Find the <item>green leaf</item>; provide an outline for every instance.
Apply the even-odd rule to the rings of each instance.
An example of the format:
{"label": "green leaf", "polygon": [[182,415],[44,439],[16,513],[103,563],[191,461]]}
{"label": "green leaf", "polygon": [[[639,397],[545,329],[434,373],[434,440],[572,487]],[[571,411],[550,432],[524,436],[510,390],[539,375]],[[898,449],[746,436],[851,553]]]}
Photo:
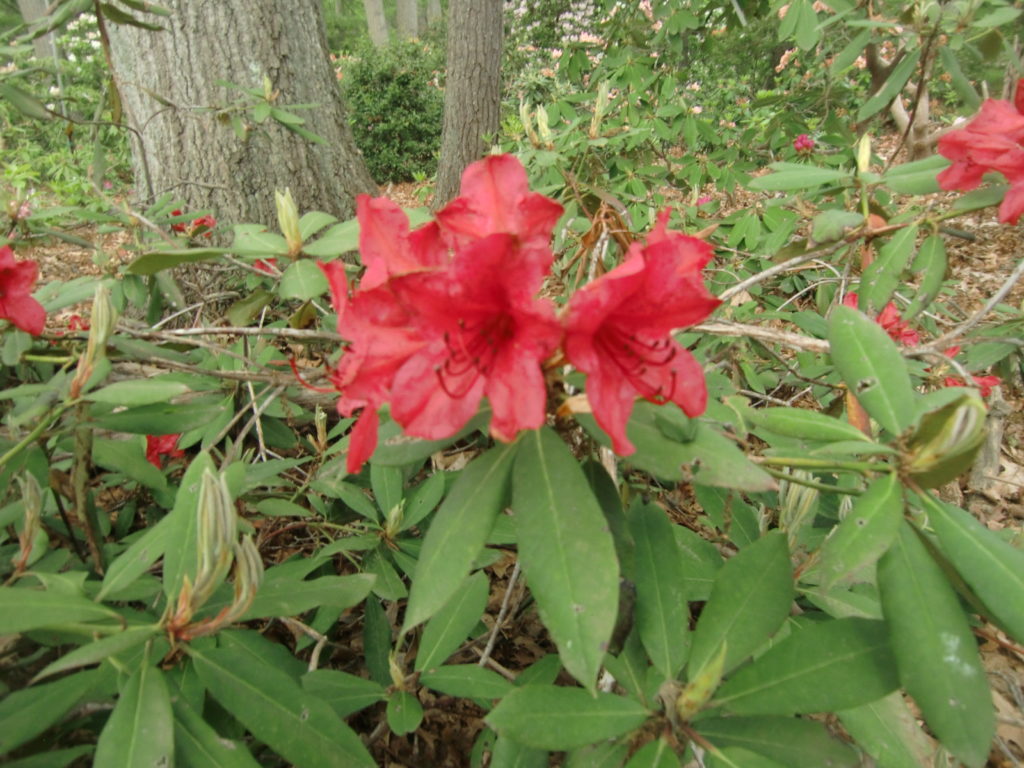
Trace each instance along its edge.
{"label": "green leaf", "polygon": [[383,464],[402,467],[422,461],[451,444],[477,431],[485,428],[491,416],[491,410],[485,406],[460,430],[450,438],[438,440],[425,440],[405,435],[395,421],[384,424],[379,431],[377,448],[371,458],[371,463]]}
{"label": "green leaf", "polygon": [[1009,188],[1007,184],[989,184],[988,186],[974,190],[958,197],[954,202],[950,210],[960,212],[968,212],[985,208],[999,204],[1005,197]]}
{"label": "green leaf", "polygon": [[286,499],[278,498],[267,498],[255,503],[256,510],[262,515],[272,517],[307,517],[312,514],[310,510]]}
{"label": "green leaf", "polygon": [[374,575],[364,573],[342,576],[324,576],[310,580],[288,579],[266,580],[261,584],[252,604],[241,620],[272,617],[295,616],[320,606],[329,606],[341,609],[350,608],[365,599],[374,583]]}
{"label": "green leaf", "polygon": [[870,29],[864,29],[859,32],[833,59],[830,65],[830,73],[833,77],[837,76],[854,64],[863,53],[867,43],[871,40],[872,32]]}
{"label": "green leaf", "polygon": [[899,680],[885,622],[850,618],[810,623],[797,629],[750,664],[737,671],[717,692],[711,704],[739,714],[799,714],[830,711],[858,706],[880,698],[899,688]]}
{"label": "green leaf", "polygon": [[821,576],[823,589],[828,590],[837,585],[858,581],[873,581],[874,568],[870,568],[888,549],[898,534],[904,508],[900,480],[895,472],[875,479],[865,492],[855,500],[853,506],[823,545],[813,572]]}
{"label": "green leaf", "polygon": [[234,227],[234,239],[230,251],[243,256],[274,257],[284,256],[288,254],[289,248],[286,239],[279,234],[268,232],[264,226],[255,224],[239,224]]}
{"label": "green leaf", "polygon": [[[113,431],[147,435],[175,434],[207,426],[223,414],[223,401],[214,394],[182,404],[158,403],[133,407],[122,411],[93,415],[91,420],[93,428]],[[124,443],[125,441],[97,439],[95,443]],[[108,408],[104,405],[96,405],[93,409]],[[118,455],[116,448],[110,448],[114,455]],[[109,468],[113,471],[119,470],[116,466]],[[144,461],[144,456],[140,449],[139,454]],[[158,473],[153,466],[148,465]]]}
{"label": "green leaf", "polygon": [[259,765],[245,746],[237,741],[226,739],[218,733],[189,705],[183,697],[175,697],[172,704],[175,724],[174,737],[175,750],[179,765],[183,764],[192,768],[259,768]]}
{"label": "green leaf", "polygon": [[136,539],[128,546],[106,570],[102,585],[96,597],[97,602],[111,594],[115,595],[132,584],[160,558],[170,544],[174,533],[173,524],[168,522],[168,516],[166,516]]}
{"label": "green leaf", "polygon": [[589,484],[576,459],[555,432],[546,427],[522,436],[514,470],[512,500],[520,562],[538,606],[541,619],[559,650],[559,655],[566,670],[592,692],[616,618],[619,589],[619,567],[607,522]]}
{"label": "green leaf", "polygon": [[774,169],[782,167],[773,173],[752,179],[747,186],[751,189],[761,191],[792,191],[812,188],[825,184],[833,184],[851,179],[851,174],[847,171],[788,163],[782,164],[776,163],[769,166]]}
{"label": "green leaf", "polygon": [[96,438],[93,442],[92,458],[94,463],[104,468],[121,474],[153,490],[166,493],[168,489],[166,478],[162,472],[146,460],[142,447],[138,440],[123,440]]}
{"label": "green leaf", "polygon": [[847,231],[861,225],[864,220],[863,214],[837,209],[833,209],[820,213],[812,220],[812,230],[811,239],[818,244],[836,241],[843,237]]}
{"label": "green leaf", "polygon": [[481,570],[470,576],[451,598],[426,624],[423,630],[414,667],[416,671],[428,670],[443,663],[466,639],[470,632],[478,624],[487,604],[489,589],[489,582],[486,574]]}
{"label": "green leaf", "polygon": [[643,706],[633,700],[611,694],[601,693],[593,695],[582,689],[541,685],[531,685],[513,689],[484,720],[500,734],[530,747],[552,750],[567,750],[623,735],[641,726],[649,716]]}
{"label": "green leaf", "polygon": [[92,752],[94,747],[90,744],[64,749],[53,750],[10,761],[4,763],[5,768],[66,768],[76,760]]}
{"label": "green leaf", "polygon": [[30,741],[56,723],[81,700],[97,685],[104,673],[96,670],[77,673],[43,685],[35,685],[8,693],[0,702],[0,721],[4,725],[0,730],[0,754],[5,754]]}
{"label": "green leaf", "polygon": [[914,72],[923,51],[919,48],[912,51],[901,60],[894,68],[885,82],[858,110],[856,120],[862,122],[869,118],[890,104],[897,96],[904,87]]}
{"label": "green leaf", "polygon": [[964,510],[922,494],[921,497],[929,514],[929,522],[936,534],[941,549],[963,579],[983,602],[993,616],[1017,642],[1024,642],[1024,551],[1015,548]]}
{"label": "green leaf", "polygon": [[870,316],[877,315],[886,306],[895,290],[902,282],[902,276],[914,251],[918,229],[916,225],[899,230],[880,250],[878,258],[865,269],[861,279],[858,296],[858,307]]}
{"label": "green leaf", "polygon": [[18,634],[37,629],[61,626],[74,623],[98,621],[108,621],[120,619],[120,615],[113,610],[79,595],[46,590],[9,587],[0,587],[0,635]]}
{"label": "green leaf", "polygon": [[252,322],[264,308],[270,304],[274,297],[270,292],[262,288],[257,289],[231,304],[225,313],[229,324],[235,327],[245,326]]}
{"label": "green leaf", "polygon": [[931,235],[925,239],[912,265],[912,270],[920,276],[918,288],[911,303],[902,314],[903,320],[910,320],[929,306],[938,295],[945,279],[948,267],[948,260],[943,237],[939,235]]}
{"label": "green leaf", "polygon": [[746,717],[710,718],[693,723],[693,728],[705,739],[716,747],[741,747],[769,758],[789,768],[855,768],[860,765],[859,757],[854,750],[830,736],[822,723],[813,721],[779,716],[750,716]]}
{"label": "green leaf", "polygon": [[398,690],[389,697],[386,709],[386,716],[389,727],[395,735],[403,735],[414,732],[422,722],[424,712],[421,704],[416,696],[410,692]]}
{"label": "green leaf", "polygon": [[209,454],[204,452],[197,455],[190,464],[181,480],[172,510],[165,519],[169,528],[168,535],[175,545],[167,548],[164,555],[163,572],[163,582],[164,594],[170,599],[175,598],[181,589],[183,576],[187,573],[194,582],[198,559],[198,517],[197,512],[200,482],[204,471],[217,472]]}
{"label": "green leaf", "polygon": [[904,688],[914,699],[931,729],[948,749],[970,768],[984,766],[995,729],[991,695],[968,620],[941,568],[933,559],[909,522],[904,522],[895,543],[878,564],[878,583],[884,615],[890,626],[892,642]]}
{"label": "green leaf", "polygon": [[386,689],[376,682],[340,671],[327,669],[318,669],[309,672],[302,677],[302,685],[304,689],[314,694],[328,703],[339,717],[345,717],[380,701],[384,701],[387,697]]}
{"label": "green leaf", "polygon": [[160,626],[154,625],[134,627],[102,637],[65,654],[49,664],[34,677],[35,681],[67,670],[99,663],[111,657],[144,644],[160,632]]}
{"label": "green leaf", "polygon": [[893,167],[882,176],[882,182],[891,190],[900,194],[910,194],[919,195],[937,193],[940,189],[937,179],[937,175],[950,165],[949,161],[940,155],[934,155],[925,159],[904,164]]}
{"label": "green leaf", "polygon": [[463,582],[485,542],[495,517],[505,506],[508,481],[516,448],[502,444],[473,460],[461,473],[437,512],[425,538],[412,583],[403,626],[403,634],[433,615],[445,605]]}
{"label": "green leaf", "polygon": [[319,297],[328,291],[329,286],[326,277],[315,261],[303,259],[294,262],[285,269],[277,289],[280,297],[284,299],[297,299],[303,301]]}
{"label": "green leaf", "polygon": [[689,648],[689,613],[685,590],[686,576],[681,555],[673,534],[673,526],[664,510],[652,504],[635,509],[630,516],[630,530],[635,543],[636,627],[648,656],[666,681],[675,679],[685,663]]}
{"label": "green leaf", "polygon": [[723,674],[727,673],[760,647],[781,625],[789,613],[794,594],[790,562],[785,536],[775,530],[743,549],[719,570],[710,596],[702,612],[694,633],[688,668],[690,678],[695,677],[718,652],[723,643],[727,645]]}
{"label": "green leaf", "polygon": [[232,253],[232,249],[205,247],[197,248],[165,249],[145,252],[130,263],[126,269],[126,273],[143,276],[151,275],[184,264],[195,263],[212,260],[222,255]]}
{"label": "green leaf", "polygon": [[493,671],[475,664],[445,665],[425,672],[420,677],[421,684],[446,694],[462,698],[487,699],[497,699],[507,694],[513,687],[512,683]]}
{"label": "green leaf", "polygon": [[963,103],[965,113],[971,114],[979,110],[982,102],[977,90],[973,87],[963,72],[961,68],[956,54],[950,46],[944,45],[939,47],[938,52],[942,67],[949,76],[955,91]]}
{"label": "green leaf", "polygon": [[271,666],[256,667],[247,659],[239,659],[230,651],[214,649],[200,653],[194,646],[190,651],[200,677],[212,696],[251,732],[297,768],[348,768],[355,766],[373,768],[374,762],[357,736],[331,709],[324,701],[305,691],[287,674]]}
{"label": "green leaf", "polygon": [[359,222],[355,218],[334,225],[313,243],[304,245],[303,252],[308,255],[320,258],[337,257],[347,252],[357,250],[359,245]]}
{"label": "green leaf", "polygon": [[671,745],[663,737],[646,744],[631,757],[625,768],[679,768],[681,764]]}
{"label": "green leaf", "polygon": [[85,399],[124,406],[135,406],[167,401],[190,391],[189,387],[181,382],[158,378],[151,379],[138,379],[116,382],[86,395]]}
{"label": "green leaf", "polygon": [[900,692],[895,692],[880,700],[837,713],[844,727],[860,747],[885,768],[917,768],[932,764],[935,749],[933,740],[924,733]]}
{"label": "green leaf", "polygon": [[44,103],[31,94],[7,82],[2,82],[0,86],[0,97],[7,101],[24,115],[32,119],[41,120],[48,120],[53,116]]}
{"label": "green leaf", "polygon": [[303,241],[307,240],[322,229],[336,222],[337,218],[325,212],[317,211],[310,211],[303,215],[299,221],[299,229],[300,235]]}
{"label": "green leaf", "polygon": [[751,409],[747,414],[748,421],[753,425],[776,434],[801,440],[828,442],[847,441],[871,441],[868,437],[855,426],[822,413],[804,408],[786,407],[770,407],[766,408]]}
{"label": "green leaf", "polygon": [[138,669],[128,679],[112,712],[99,736],[93,765],[115,765],[127,768],[149,768],[175,765],[174,754],[173,722],[170,698],[166,682],[160,668],[150,665],[147,652]]}
{"label": "green leaf", "polygon": [[883,329],[864,314],[846,306],[837,306],[832,311],[828,325],[828,338],[834,363],[844,381],[868,413],[885,429],[894,435],[902,434],[914,421],[914,395],[908,371],[899,350]]}
{"label": "green leaf", "polygon": [[499,736],[495,741],[491,757],[490,768],[549,768],[549,755],[547,751],[530,748],[511,739]]}

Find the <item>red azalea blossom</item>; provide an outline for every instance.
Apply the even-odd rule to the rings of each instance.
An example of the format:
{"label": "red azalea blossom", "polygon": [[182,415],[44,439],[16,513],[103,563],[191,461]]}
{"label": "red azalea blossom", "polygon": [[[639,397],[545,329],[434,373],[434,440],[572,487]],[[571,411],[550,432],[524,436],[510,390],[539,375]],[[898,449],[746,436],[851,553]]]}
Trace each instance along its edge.
{"label": "red azalea blossom", "polygon": [[272,257],[267,259],[259,259],[253,264],[254,268],[262,272],[272,275],[277,267],[277,259]]}
{"label": "red azalea blossom", "polygon": [[77,314],[73,314],[69,316],[67,324],[69,331],[87,331],[91,329],[89,323]]}
{"label": "red azalea blossom", "polygon": [[192,237],[202,234],[205,238],[210,238],[212,234],[211,230],[215,227],[217,223],[215,218],[211,215],[207,215],[193,220],[188,235]]}
{"label": "red azalea blossom", "polygon": [[162,469],[162,457],[165,456],[171,460],[185,456],[184,451],[177,448],[177,443],[182,434],[178,433],[158,436],[147,435],[146,459],[158,469]]}
{"label": "red azalea blossom", "polygon": [[[905,346],[912,347],[917,345],[920,340],[919,334],[909,327],[909,323],[900,319],[899,310],[893,302],[889,302],[877,316],[876,321],[888,334],[893,340]],[[852,292],[845,295],[842,305],[858,309],[858,293]]]}
{"label": "red azalea blossom", "polygon": [[667,230],[668,212],[663,212],[645,244],[633,243],[623,264],[578,291],[569,304],[566,322],[565,353],[572,364],[587,374],[587,396],[597,422],[612,439],[614,452],[626,456],[635,450],[625,431],[637,395],[656,403],[674,402],[693,418],[705,410],[707,394],[703,371],[691,354],[670,336],[672,330],[696,324],[708,316],[720,303],[704,286],[701,271],[711,257],[711,247],[703,241]]}
{"label": "red azalea blossom", "polygon": [[815,144],[814,140],[807,134],[799,134],[793,142],[793,148],[800,154],[808,154],[814,151]]}
{"label": "red azalea blossom", "polygon": [[[994,387],[998,386],[1002,383],[1000,377],[993,375],[978,376],[972,375],[973,383],[979,390],[982,397],[986,398],[990,396]],[[962,386],[963,382],[959,377],[953,376],[944,377],[943,386],[948,387],[955,387]]]}
{"label": "red azalea blossom", "polygon": [[[171,224],[171,230],[175,232],[182,233],[186,232],[187,225],[183,222],[177,222]],[[171,212],[171,217],[177,217],[182,215],[183,213],[180,209],[176,209]]]}
{"label": "red azalea blossom", "polygon": [[986,99],[979,113],[965,128],[946,134],[939,139],[938,152],[954,163],[936,177],[942,189],[968,191],[978,187],[985,173],[996,171],[1005,176],[1010,185],[999,209],[999,220],[1004,223],[1015,224],[1024,210],[1024,77],[1017,82],[1014,103],[1003,100]]}
{"label": "red azalea blossom", "polygon": [[45,327],[46,313],[41,304],[31,296],[31,290],[38,278],[38,264],[34,261],[16,261],[12,250],[7,245],[0,249],[0,318],[9,320],[14,326],[33,335],[40,335]]}

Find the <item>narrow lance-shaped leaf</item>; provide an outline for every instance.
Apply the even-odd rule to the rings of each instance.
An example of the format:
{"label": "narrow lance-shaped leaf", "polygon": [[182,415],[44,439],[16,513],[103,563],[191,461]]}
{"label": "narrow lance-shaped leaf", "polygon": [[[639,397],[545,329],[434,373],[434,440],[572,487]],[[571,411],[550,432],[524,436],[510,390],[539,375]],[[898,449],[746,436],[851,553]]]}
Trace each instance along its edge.
{"label": "narrow lance-shaped leaf", "polygon": [[94,765],[116,765],[128,768],[149,768],[174,765],[173,722],[169,692],[161,670],[150,664],[147,653],[125,685],[114,709],[100,734],[94,759]]}
{"label": "narrow lance-shaped leaf", "polygon": [[878,563],[878,583],[883,610],[891,631],[892,641],[903,686],[919,706],[926,722],[949,750],[970,768],[984,766],[994,732],[994,716],[990,693],[973,634],[955,594],[940,567],[933,559],[909,522],[904,522],[893,546]]}
{"label": "narrow lance-shaped leaf", "polygon": [[440,665],[459,647],[479,621],[487,605],[489,582],[485,572],[479,571],[467,578],[464,584],[441,610],[427,622],[423,631],[415,663],[415,671],[422,671]]}
{"label": "narrow lance-shaped leaf", "polygon": [[619,569],[614,546],[604,515],[576,459],[554,431],[544,428],[522,437],[514,472],[512,501],[520,560],[543,621],[558,648],[563,665],[581,683],[592,690],[611,635],[617,612]]}
{"label": "narrow lance-shaped leaf", "polygon": [[821,722],[778,716],[750,716],[745,717],[709,718],[694,723],[694,729],[715,748],[741,747],[769,758],[789,768],[854,768],[860,765],[858,754],[848,746],[830,736]]}
{"label": "narrow lance-shaped leaf", "polygon": [[922,729],[902,694],[896,691],[883,698],[855,708],[841,711],[837,713],[844,727],[862,749],[875,759],[878,765],[888,768],[919,768],[924,765],[930,765],[935,749],[935,743]]}

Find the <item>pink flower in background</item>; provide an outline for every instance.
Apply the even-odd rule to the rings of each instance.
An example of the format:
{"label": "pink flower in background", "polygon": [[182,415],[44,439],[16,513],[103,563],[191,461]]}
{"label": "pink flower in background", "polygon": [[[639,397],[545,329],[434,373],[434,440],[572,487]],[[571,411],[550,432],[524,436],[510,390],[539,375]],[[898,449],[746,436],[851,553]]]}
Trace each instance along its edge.
{"label": "pink flower in background", "polygon": [[[972,375],[972,379],[974,384],[979,390],[982,397],[986,398],[990,396],[994,387],[999,386],[1002,382],[1000,377],[993,375]],[[948,387],[963,386],[963,380],[957,376],[946,376],[943,381],[943,386]],[[950,358],[954,358],[959,352],[961,348],[959,345],[946,349],[943,354]]]}
{"label": "pink flower in background", "polygon": [[38,264],[34,261],[16,261],[11,247],[5,246],[0,249],[0,319],[6,319],[20,329],[33,335],[41,334],[45,326],[46,312],[40,303],[31,295],[31,291],[38,278]]}
{"label": "pink flower in background", "polygon": [[[889,302],[877,316],[876,321],[888,334],[895,341],[909,347],[916,346],[920,340],[919,334],[910,328],[908,323],[900,318],[899,311],[893,302]],[[844,306],[858,309],[858,293],[850,292],[843,299]]]}
{"label": "pink flower in background", "polygon": [[800,134],[793,140],[793,148],[799,154],[804,155],[812,153],[815,147],[815,141],[807,134]]}
{"label": "pink flower in background", "polygon": [[939,139],[938,152],[953,162],[951,166],[937,175],[940,188],[947,190],[969,191],[978,187],[985,173],[996,171],[1005,176],[1010,185],[999,209],[999,221],[1015,225],[1024,210],[1024,77],[1017,82],[1014,102],[989,99],[985,101],[979,113],[965,128],[945,134]]}

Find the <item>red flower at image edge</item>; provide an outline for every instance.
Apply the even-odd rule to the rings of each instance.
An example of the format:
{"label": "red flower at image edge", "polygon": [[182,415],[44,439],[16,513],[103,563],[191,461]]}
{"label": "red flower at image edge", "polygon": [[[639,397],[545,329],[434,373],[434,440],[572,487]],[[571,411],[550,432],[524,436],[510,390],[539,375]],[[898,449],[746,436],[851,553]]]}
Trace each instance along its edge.
{"label": "red flower at image edge", "polygon": [[45,327],[46,315],[44,308],[30,293],[38,277],[38,264],[33,261],[16,262],[12,250],[7,245],[0,249],[0,318],[9,320],[14,326],[33,335],[40,335]]}
{"label": "red flower at image edge", "polygon": [[667,230],[668,212],[663,212],[645,244],[633,243],[623,264],[579,290],[570,302],[566,322],[565,353],[572,364],[587,374],[586,394],[597,423],[611,437],[615,453],[626,456],[636,450],[626,435],[626,426],[637,395],[656,403],[675,402],[690,418],[702,414],[708,398],[703,371],[692,355],[669,335],[675,329],[691,326],[707,317],[720,303],[704,286],[701,271],[713,255],[710,246],[701,240]]}
{"label": "red flower at image edge", "polygon": [[[991,396],[994,387],[999,386],[1002,382],[1000,377],[993,375],[972,375],[973,383],[979,390],[980,395],[984,398]],[[946,376],[943,381],[943,386],[948,387],[956,387],[964,385],[962,381],[958,376]],[[943,354],[949,358],[953,358],[960,352],[961,346],[954,346],[945,350]]]}
{"label": "red flower at image edge", "polygon": [[[919,334],[910,328],[908,323],[900,319],[899,310],[893,302],[889,302],[877,316],[876,321],[888,334],[895,341],[909,347],[916,346],[920,340]],[[845,295],[843,305],[858,310],[858,293],[852,292]]]}
{"label": "red flower at image edge", "polygon": [[938,152],[953,162],[951,166],[940,173],[937,178],[941,189],[967,191],[978,188],[985,173],[996,171],[1004,175],[1010,185],[999,209],[999,220],[1004,223],[1015,224],[1024,210],[1024,77],[1017,82],[1014,103],[1003,100],[986,99],[979,113],[965,128],[951,132],[941,137],[938,144]]}
{"label": "red flower at image edge", "polygon": [[178,433],[158,436],[150,435],[146,436],[147,443],[146,448],[146,459],[158,469],[163,469],[162,457],[166,457],[171,460],[185,456],[185,452],[177,448],[177,443],[182,434]]}

